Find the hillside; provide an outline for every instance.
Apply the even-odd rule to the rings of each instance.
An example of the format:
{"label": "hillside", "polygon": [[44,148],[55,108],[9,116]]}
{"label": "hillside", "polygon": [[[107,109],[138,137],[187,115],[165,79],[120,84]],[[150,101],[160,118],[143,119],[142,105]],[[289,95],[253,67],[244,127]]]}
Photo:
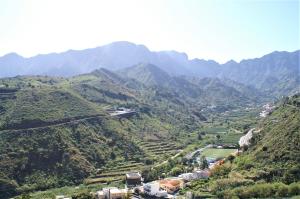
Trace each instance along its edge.
{"label": "hillside", "polygon": [[[1,198],[6,198],[12,195],[25,192],[81,183],[85,178],[95,175],[97,169],[116,164],[137,164],[143,166],[147,160],[148,164],[154,164],[169,156],[174,155],[177,149],[190,141],[186,133],[197,128],[200,114],[194,115],[180,103],[170,101],[168,96],[154,94],[157,90],[149,89],[144,89],[144,85],[132,84],[132,80],[124,80],[117,75],[107,70],[101,69],[88,74],[67,78],[54,78],[39,76],[31,76],[0,79],[0,109],[1,113],[0,148],[0,188]],[[138,114],[128,119],[110,116],[107,110],[123,106],[136,110]],[[155,143],[167,143],[163,149]],[[158,156],[160,152],[164,152],[164,156]],[[151,147],[146,144],[153,142]]]}
{"label": "hillside", "polygon": [[[251,146],[243,158],[248,158],[253,162],[257,163],[263,167],[265,167],[277,169],[278,173],[287,183],[291,180],[284,177],[288,177],[286,172],[289,171],[289,167],[296,167],[300,168],[299,162],[300,152],[300,106],[300,95],[295,95],[288,98],[284,98],[281,103],[274,111],[271,115],[261,122],[258,128],[262,130],[259,133],[255,134],[252,141]],[[300,175],[293,176],[298,182],[300,179]],[[282,169],[281,174],[278,169],[281,167]]]}
{"label": "hillside", "polygon": [[172,84],[172,79],[170,75],[166,72],[153,64],[142,63],[137,65],[129,67],[119,71],[119,75],[125,77],[137,80],[137,81],[142,83],[148,86],[167,86],[171,84]]}
{"label": "hillside", "polygon": [[254,102],[261,102],[268,97],[256,89],[231,80],[214,78],[210,77],[206,78],[202,78],[185,76],[171,76],[167,73],[158,67],[154,65],[150,64],[140,64],[119,71],[118,74],[123,77],[133,79],[149,87],[157,88],[160,92],[161,91],[167,90],[174,93],[173,100],[176,95],[179,96],[179,100],[187,102],[196,103],[199,105],[234,105],[229,101],[234,101],[239,105],[243,105],[250,104]]}
{"label": "hillside", "polygon": [[214,167],[212,171],[212,175],[208,181],[197,181],[188,189],[200,196],[204,193],[208,192],[220,198],[260,198],[289,197],[300,194],[300,158],[300,95],[298,94],[281,100],[273,112],[259,123],[250,141],[250,146],[242,148],[244,151],[237,157],[231,156],[227,158],[225,163],[219,166]]}
{"label": "hillside", "polygon": [[[0,189],[9,191],[1,192],[1,197],[7,198],[12,195],[29,191],[40,190],[85,182],[94,183],[120,181],[124,172],[132,170],[139,170],[150,165],[158,164],[188,145],[195,142],[196,133],[204,122],[213,115],[237,108],[258,104],[254,96],[249,96],[251,88],[231,82],[227,86],[226,81],[215,78],[203,78],[173,77],[163,72],[157,66],[141,64],[127,69],[127,74],[131,74],[130,78],[124,73],[117,74],[105,69],[100,69],[89,73],[67,78],[40,76],[22,76],[0,79],[0,126],[0,158]],[[135,115],[127,118],[113,117],[108,113],[120,107],[125,107],[137,111]],[[201,110],[212,105],[218,108],[213,113]],[[123,173],[116,173],[114,177],[105,177],[117,172],[113,165],[118,165]],[[147,81],[139,76],[139,71],[145,72],[148,77]],[[104,173],[96,173],[100,168]]]}

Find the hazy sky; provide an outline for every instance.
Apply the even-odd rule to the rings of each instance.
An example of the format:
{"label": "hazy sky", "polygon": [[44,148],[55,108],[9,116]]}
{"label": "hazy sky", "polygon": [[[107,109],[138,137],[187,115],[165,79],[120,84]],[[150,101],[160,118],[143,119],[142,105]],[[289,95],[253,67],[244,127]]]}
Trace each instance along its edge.
{"label": "hazy sky", "polygon": [[104,1],[98,0],[93,1],[87,0],[0,0],[0,56],[10,52],[15,52],[26,57],[35,55],[39,53],[60,52],[70,49],[84,49],[103,45],[116,41],[129,41],[139,44],[144,44],[151,50],[175,50],[186,53],[192,58],[214,59],[221,62],[231,59],[239,60],[245,58],[258,57],[276,50],[293,51],[299,49],[299,1],[295,0],[203,0],[111,0]]}

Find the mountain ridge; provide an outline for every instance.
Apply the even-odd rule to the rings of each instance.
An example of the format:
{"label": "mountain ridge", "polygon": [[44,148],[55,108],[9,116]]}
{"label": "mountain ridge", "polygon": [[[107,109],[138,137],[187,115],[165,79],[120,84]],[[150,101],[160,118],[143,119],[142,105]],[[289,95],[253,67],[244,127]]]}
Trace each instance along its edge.
{"label": "mountain ridge", "polygon": [[300,90],[299,83],[299,70],[300,72],[299,60],[300,50],[292,52],[282,51],[275,51],[259,58],[249,59],[245,59],[239,62],[231,61],[221,64],[213,60],[193,59],[189,59],[187,54],[175,51],[150,51],[145,45],[138,45],[129,42],[121,41],[94,48],[82,50],[70,50],[65,52],[40,55],[28,58],[24,58],[14,53],[0,57],[0,66],[1,68],[0,77],[9,77],[19,75],[40,75],[61,76],[68,77],[80,74],[88,73],[100,68],[105,68],[112,71],[116,71],[133,66],[140,63],[150,63],[158,67],[172,76],[178,76],[182,75],[202,77],[217,77],[230,79],[248,85],[250,85],[273,96],[278,97],[282,95],[287,95],[295,93]]}

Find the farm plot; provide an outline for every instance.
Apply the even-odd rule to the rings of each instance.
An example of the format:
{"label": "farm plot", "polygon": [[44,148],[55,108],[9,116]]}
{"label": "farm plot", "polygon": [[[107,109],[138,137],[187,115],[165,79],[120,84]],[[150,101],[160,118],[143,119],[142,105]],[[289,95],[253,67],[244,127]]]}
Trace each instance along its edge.
{"label": "farm plot", "polygon": [[203,155],[208,158],[210,158],[219,159],[224,158],[228,156],[236,151],[236,149],[220,149],[212,148],[208,148],[203,151],[201,155]]}

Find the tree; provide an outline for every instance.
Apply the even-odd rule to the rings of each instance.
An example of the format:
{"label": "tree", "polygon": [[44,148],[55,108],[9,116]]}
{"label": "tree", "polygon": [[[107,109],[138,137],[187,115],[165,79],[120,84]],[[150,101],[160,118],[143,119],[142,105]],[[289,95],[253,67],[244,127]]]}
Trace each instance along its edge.
{"label": "tree", "polygon": [[201,133],[198,133],[198,140],[202,140],[202,138]]}
{"label": "tree", "polygon": [[200,161],[200,165],[199,163],[200,169],[205,169],[209,167],[208,162],[205,156],[201,156]]}
{"label": "tree", "polygon": [[16,194],[17,192],[18,185],[15,181],[7,179],[4,179],[0,178],[0,198],[8,198]]}
{"label": "tree", "polygon": [[230,161],[231,164],[235,158],[235,156],[234,155],[230,155],[226,158]]}
{"label": "tree", "polygon": [[72,199],[94,199],[94,198],[91,194],[86,191],[82,191],[84,192],[81,192],[77,194],[72,195]]}
{"label": "tree", "polygon": [[116,158],[116,154],[113,152],[111,152],[110,157],[112,157],[110,158],[114,160]]}

